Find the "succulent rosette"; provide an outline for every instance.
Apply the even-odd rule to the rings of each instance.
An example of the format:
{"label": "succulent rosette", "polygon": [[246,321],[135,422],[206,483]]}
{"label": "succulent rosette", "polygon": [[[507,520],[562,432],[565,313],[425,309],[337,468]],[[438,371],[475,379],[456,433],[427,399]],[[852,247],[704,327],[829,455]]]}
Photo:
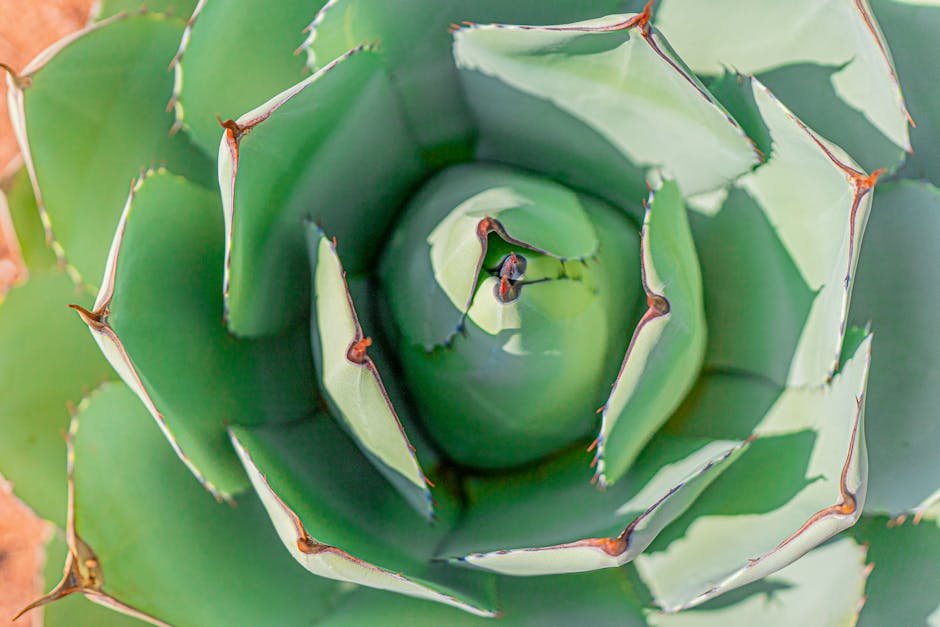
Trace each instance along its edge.
{"label": "succulent rosette", "polygon": [[[939,61],[940,6],[931,2],[662,0],[657,5],[601,0],[557,3],[499,0],[201,2],[103,2],[96,22],[8,75],[11,113],[26,167],[6,182],[9,211],[0,212],[0,277],[9,288],[0,309],[0,469],[23,499],[58,528],[50,544],[51,592],[26,609],[44,606],[47,624],[297,625],[406,624],[920,624],[938,620],[940,425],[933,407],[939,368],[932,270],[940,266],[936,87],[922,68]],[[104,612],[81,595],[124,614]]]}

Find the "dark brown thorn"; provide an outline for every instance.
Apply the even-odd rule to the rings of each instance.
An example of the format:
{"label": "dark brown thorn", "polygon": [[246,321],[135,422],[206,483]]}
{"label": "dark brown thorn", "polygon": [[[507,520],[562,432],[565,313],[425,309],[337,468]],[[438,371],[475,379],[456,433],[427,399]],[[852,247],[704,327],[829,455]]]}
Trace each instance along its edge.
{"label": "dark brown thorn", "polygon": [[651,27],[650,23],[651,17],[651,11],[655,0],[649,0],[644,6],[643,10],[637,17],[634,26],[638,27],[645,36],[649,34]]}
{"label": "dark brown thorn", "polygon": [[496,222],[493,218],[485,217],[478,222],[477,229],[477,236],[484,240],[489,233],[497,230]]}
{"label": "dark brown thorn", "polygon": [[32,85],[31,77],[26,75],[19,75],[12,67],[5,63],[0,62],[0,68],[6,71],[12,79],[16,87],[22,91]]}
{"label": "dark brown thorn", "polygon": [[663,296],[652,293],[648,293],[647,298],[647,303],[650,310],[654,312],[656,316],[668,314],[670,310],[670,304]]}
{"label": "dark brown thorn", "polygon": [[246,126],[244,127],[238,124],[235,120],[231,119],[222,120],[220,116],[217,113],[215,116],[220,126],[227,130],[226,132],[230,139],[237,142],[241,137],[249,132],[250,128]]}
{"label": "dark brown thorn", "polygon": [[874,187],[878,179],[886,170],[886,168],[879,168],[872,172],[870,175],[866,176],[863,173],[853,172],[849,175],[858,193],[862,193],[866,192]]}
{"label": "dark brown thorn", "polygon": [[90,311],[79,305],[75,304],[69,304],[68,307],[76,311],[85,322],[88,325],[95,328],[99,328],[107,326],[107,317],[110,312],[107,304],[100,308],[94,311]]}
{"label": "dark brown thorn", "polygon": [[65,579],[58,586],[48,593],[42,596],[23,608],[13,617],[11,622],[15,622],[21,617],[33,609],[39,608],[59,600],[72,594],[83,591],[82,586],[64,586]]}
{"label": "dark brown thorn", "polygon": [[70,548],[65,566],[62,579],[52,590],[31,603],[19,611],[12,619],[14,621],[33,609],[44,606],[75,593],[88,591],[101,592],[101,585],[103,578],[98,560],[90,548],[75,535],[76,547]]}
{"label": "dark brown thorn", "polygon": [[367,358],[367,349],[372,343],[371,337],[366,337],[362,339],[353,342],[347,352],[347,359],[357,364],[364,364]]}
{"label": "dark brown thorn", "polygon": [[324,545],[315,541],[308,535],[305,533],[297,539],[297,547],[300,552],[304,554],[317,554],[323,552],[327,547]]}

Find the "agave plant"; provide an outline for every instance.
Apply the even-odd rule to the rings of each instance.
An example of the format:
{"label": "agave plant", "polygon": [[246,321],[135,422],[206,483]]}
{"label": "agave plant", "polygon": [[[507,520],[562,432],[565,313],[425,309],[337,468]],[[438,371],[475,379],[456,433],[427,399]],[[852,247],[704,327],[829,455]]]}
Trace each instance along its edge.
{"label": "agave plant", "polygon": [[937,89],[925,68],[939,63],[940,4],[897,0],[817,2],[661,0],[655,7],[620,1],[445,0],[201,1],[103,3],[98,21],[9,75],[10,108],[26,168],[5,184],[11,220],[0,221],[0,276],[10,288],[0,309],[0,469],[21,497],[60,530],[48,548],[60,581],[37,602],[50,624],[294,625],[411,624],[936,624],[939,618],[940,425],[933,406],[940,368],[935,312],[940,220]]}

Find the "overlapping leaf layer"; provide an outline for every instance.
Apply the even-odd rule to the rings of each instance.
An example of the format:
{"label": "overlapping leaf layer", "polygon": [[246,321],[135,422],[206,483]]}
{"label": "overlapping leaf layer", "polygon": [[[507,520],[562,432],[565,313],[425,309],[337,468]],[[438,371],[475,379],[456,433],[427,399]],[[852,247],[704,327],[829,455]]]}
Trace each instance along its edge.
{"label": "overlapping leaf layer", "polygon": [[[940,590],[928,584],[937,559],[940,427],[931,403],[940,380],[935,279],[940,222],[937,87],[921,69],[937,52],[940,6],[931,0],[772,2],[584,2],[372,0],[150,2],[102,2],[100,20],[9,76],[11,112],[26,168],[4,184],[0,218],[0,470],[22,498],[58,527],[49,556],[66,558],[64,578],[51,571],[46,624],[400,624],[609,624],[664,625],[922,623],[937,620]],[[126,615],[107,613],[70,595],[76,592]]]}

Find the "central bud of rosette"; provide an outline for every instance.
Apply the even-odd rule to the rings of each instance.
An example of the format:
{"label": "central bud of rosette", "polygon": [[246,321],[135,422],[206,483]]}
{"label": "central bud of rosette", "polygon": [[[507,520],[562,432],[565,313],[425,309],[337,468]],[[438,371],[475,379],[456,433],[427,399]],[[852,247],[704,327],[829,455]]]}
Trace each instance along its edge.
{"label": "central bud of rosette", "polygon": [[392,236],[381,263],[380,276],[401,368],[428,433],[451,459],[464,466],[485,469],[507,468],[536,460],[596,433],[599,423],[595,412],[608,396],[638,316],[642,295],[638,229],[621,210],[547,179],[508,167],[477,163],[448,168],[431,179],[410,202]]}

